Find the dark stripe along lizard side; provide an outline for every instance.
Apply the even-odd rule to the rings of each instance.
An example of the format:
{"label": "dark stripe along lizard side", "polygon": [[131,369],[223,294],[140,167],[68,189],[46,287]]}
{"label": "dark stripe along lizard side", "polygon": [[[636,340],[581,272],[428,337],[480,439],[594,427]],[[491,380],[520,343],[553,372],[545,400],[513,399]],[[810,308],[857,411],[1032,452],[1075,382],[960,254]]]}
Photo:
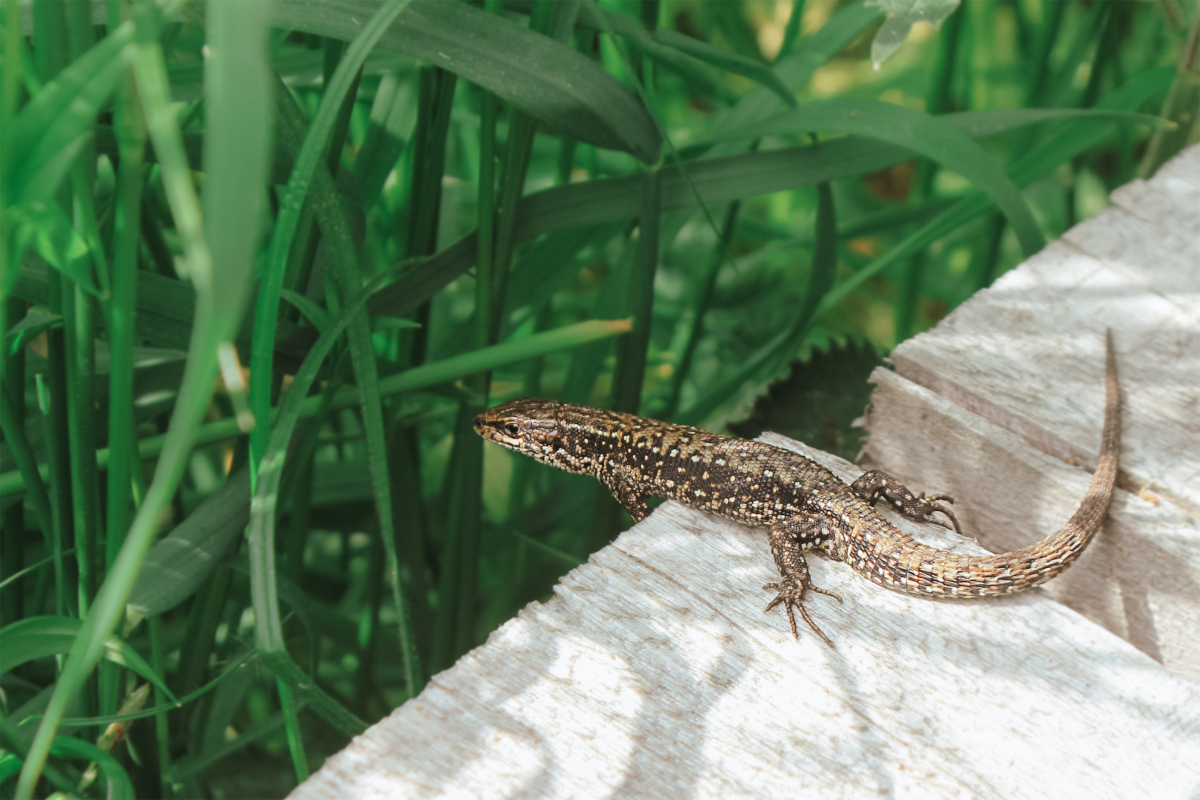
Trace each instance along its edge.
{"label": "dark stripe along lizard side", "polygon": [[[957,521],[943,502],[954,502],[945,495],[916,496],[888,474],[873,469],[847,485],[822,466],[801,455],[760,442],[731,438],[696,429],[609,411],[539,399],[517,398],[488,410],[474,419],[475,430],[484,438],[566,471],[592,475],[605,484],[636,522],[649,515],[646,497],[664,497],[750,525],[769,528],[769,543],[782,580],[763,587],[778,592],[765,611],[781,604],[787,609],[793,635],[798,636],[793,608],[828,645],[834,644],[814,623],[802,604],[806,590],[841,598],[812,584],[803,551],[816,548],[883,587],[913,594],[949,598],[974,598],[1019,592],[1061,574],[1083,551],[1104,519],[1116,478],[1120,445],[1120,396],[1110,332],[1106,336],[1106,411],[1098,466],[1080,507],[1062,528],[1042,541],[1017,551],[987,556],[957,554],[922,545],[887,522],[873,507],[881,498],[908,519],[937,522],[958,531]],[[951,524],[930,517],[941,512]]]}

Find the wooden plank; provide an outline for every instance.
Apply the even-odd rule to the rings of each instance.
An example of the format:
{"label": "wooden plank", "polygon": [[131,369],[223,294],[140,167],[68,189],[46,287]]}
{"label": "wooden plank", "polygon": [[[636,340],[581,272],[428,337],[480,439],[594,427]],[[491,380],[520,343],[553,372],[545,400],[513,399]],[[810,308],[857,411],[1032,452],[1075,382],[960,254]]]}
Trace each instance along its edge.
{"label": "wooden plank", "polygon": [[[782,613],[762,614],[774,570],[763,532],[668,503],[566,577],[547,604],[533,603],[409,702],[357,739],[290,795],[294,798],[473,797],[771,797],[818,791],[822,796],[1183,798],[1192,796],[1200,781],[1200,686],[1173,675],[1143,654],[1036,590],[1025,595],[957,603],[906,596],[875,586],[838,563],[811,558],[816,584],[841,594],[844,605],[816,595],[808,607],[838,648],[830,649],[807,631],[794,642]],[[895,523],[932,544],[968,552],[976,546],[937,526],[917,526],[891,516]],[[770,434],[764,440],[814,456],[849,479],[860,471],[840,460]]]}
{"label": "wooden plank", "polygon": [[1068,245],[1057,242],[961,306],[934,330],[903,343],[891,356],[898,374],[1024,438],[1036,448],[1064,460],[1073,459],[1093,468],[1102,414],[1103,335],[1106,327],[1113,328],[1124,401],[1121,485],[1136,492],[1143,487],[1170,498],[1194,516],[1200,517],[1200,396],[1200,324],[1175,301]]}
{"label": "wooden plank", "polygon": [[[956,310],[935,329],[902,344],[891,356],[897,375],[879,374],[867,425],[871,433],[864,452],[869,462],[919,489],[943,491],[969,501],[960,518],[989,550],[1002,551],[1026,545],[1067,518],[1087,478],[1066,464],[1094,467],[1102,422],[1103,332],[1113,329],[1124,403],[1120,487],[1131,493],[1118,496],[1105,531],[1074,570],[1049,585],[1051,594],[1184,676],[1200,681],[1200,409],[1200,196],[1200,147],[1194,147],[1167,165],[1152,181],[1132,183],[1113,195],[1117,204],[1081,225]],[[1048,459],[1024,452],[1002,433],[1013,432]]]}
{"label": "wooden plank", "polygon": [[[1022,548],[1056,529],[1075,511],[1091,480],[1088,472],[1034,449],[1020,437],[887,370],[880,369],[871,377],[876,386],[866,424],[871,433],[864,452],[883,469],[920,477],[909,484],[914,491],[947,492],[960,500],[954,510],[966,531],[995,553]],[[1174,504],[1146,492],[1135,494],[1118,489],[1103,529],[1076,564],[1044,588],[1053,597],[1164,664],[1175,673],[1200,683],[1200,574],[1195,553],[1200,552],[1200,523]],[[1095,385],[1090,393],[1103,397],[1103,386]],[[1099,423],[1095,420],[1095,448],[1099,443]]]}

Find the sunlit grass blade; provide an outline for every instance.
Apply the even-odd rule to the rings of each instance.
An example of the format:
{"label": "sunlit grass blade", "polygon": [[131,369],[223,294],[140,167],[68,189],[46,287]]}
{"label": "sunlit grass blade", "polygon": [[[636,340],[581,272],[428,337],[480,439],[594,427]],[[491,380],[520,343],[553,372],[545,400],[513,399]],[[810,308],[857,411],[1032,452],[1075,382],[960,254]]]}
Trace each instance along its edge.
{"label": "sunlit grass blade", "polygon": [[[276,506],[287,447],[301,414],[301,409],[305,396],[315,380],[320,366],[352,319],[358,318],[373,285],[346,301],[341,315],[319,338],[297,373],[274,425],[262,460],[251,508],[249,538],[250,544],[251,594],[256,616],[255,632],[257,644],[266,662],[277,678],[301,690],[314,709],[333,725],[350,734],[365,731],[365,724],[343,706],[312,683],[290,657],[284,637],[276,587],[275,546]],[[384,276],[378,276],[373,284],[381,283]]]}
{"label": "sunlit grass blade", "polygon": [[[353,367],[360,392],[363,423],[372,478],[372,485],[381,535],[387,543],[391,567],[389,577],[393,590],[401,639],[405,642],[410,691],[414,693],[420,682],[420,673],[411,632],[410,617],[399,582],[400,574],[394,555],[393,517],[382,403],[369,322],[364,313],[350,319],[346,325]],[[338,287],[339,305],[357,294],[356,289],[361,283],[356,252],[342,208],[334,193],[333,183],[324,165],[317,164],[313,172],[314,189],[313,208],[330,252],[334,284]],[[280,105],[280,119],[283,124],[294,128],[299,124],[291,106],[285,102]],[[330,708],[323,698],[313,701],[316,708]],[[280,670],[291,672],[290,658],[288,664],[280,660]],[[393,9],[385,7],[380,12],[393,13]],[[273,650],[267,658],[276,658]]]}

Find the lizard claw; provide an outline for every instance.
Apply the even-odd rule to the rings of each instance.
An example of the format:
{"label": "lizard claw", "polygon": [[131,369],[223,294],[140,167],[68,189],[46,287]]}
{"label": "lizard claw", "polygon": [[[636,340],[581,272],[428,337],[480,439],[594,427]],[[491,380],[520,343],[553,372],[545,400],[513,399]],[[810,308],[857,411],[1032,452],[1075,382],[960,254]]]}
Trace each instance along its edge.
{"label": "lizard claw", "polygon": [[[942,503],[955,503],[952,496],[941,494],[937,494],[926,497],[923,493],[915,499],[921,506],[926,508],[925,518],[930,521],[952,530],[962,536],[961,529],[956,517],[950,509]],[[939,520],[931,519],[932,515],[939,512],[947,517],[951,524]]]}
{"label": "lizard claw", "polygon": [[783,583],[771,583],[764,585],[763,590],[776,590],[779,594],[764,608],[764,613],[768,613],[778,605],[783,604],[787,612],[793,636],[798,640],[798,631],[795,618],[794,609],[798,609],[803,618],[814,632],[831,648],[835,648],[834,643],[821,631],[808,614],[803,604],[803,596],[806,589],[832,597],[842,603],[841,597],[835,593],[809,585],[805,585],[791,579],[784,579]]}

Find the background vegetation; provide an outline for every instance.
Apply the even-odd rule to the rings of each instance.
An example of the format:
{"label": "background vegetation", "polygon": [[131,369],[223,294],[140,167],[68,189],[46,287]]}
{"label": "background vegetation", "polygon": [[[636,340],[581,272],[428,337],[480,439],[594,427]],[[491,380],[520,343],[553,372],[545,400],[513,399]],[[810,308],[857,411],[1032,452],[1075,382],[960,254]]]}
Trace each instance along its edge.
{"label": "background vegetation", "polygon": [[[3,356],[0,571],[0,796],[279,797],[369,723],[382,717],[621,530],[621,513],[599,485],[485,448],[470,426],[479,409],[519,394],[554,397],[751,435],[772,426],[853,458],[868,372],[895,343],[927,327],[1069,226],[1103,207],[1109,189],[1148,173],[1195,137],[1197,6],[1183,2],[974,1],[950,13],[939,33],[923,27],[876,70],[870,48],[885,15],[861,2],[749,0],[745,3],[356,0],[185,3],[0,0],[0,199]],[[893,8],[952,11],[947,0],[888,1]]]}

